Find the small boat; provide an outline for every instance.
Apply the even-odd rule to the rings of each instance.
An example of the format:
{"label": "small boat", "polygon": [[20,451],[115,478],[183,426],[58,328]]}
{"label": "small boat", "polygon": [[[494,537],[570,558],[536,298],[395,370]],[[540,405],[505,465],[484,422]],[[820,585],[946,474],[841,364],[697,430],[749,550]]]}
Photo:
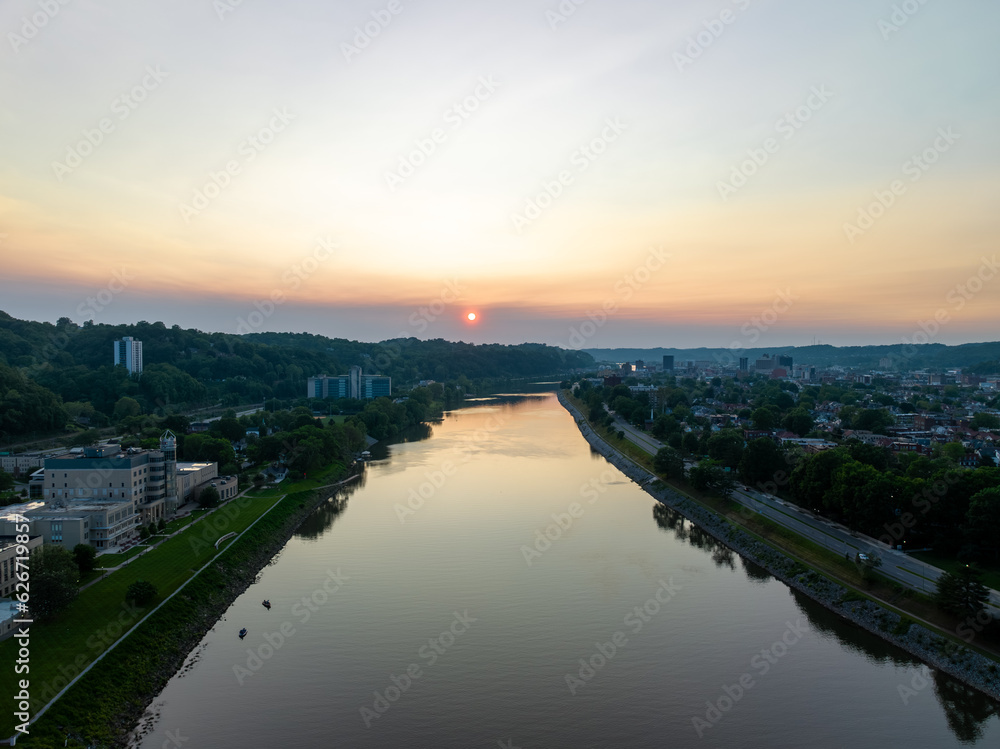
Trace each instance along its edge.
{"label": "small boat", "polygon": [[263,606],[269,610],[270,610],[271,606],[269,599],[265,599],[262,603]]}
{"label": "small boat", "polygon": [[244,627],[240,630],[239,634],[239,638],[242,640],[247,634],[248,633],[248,629]]}

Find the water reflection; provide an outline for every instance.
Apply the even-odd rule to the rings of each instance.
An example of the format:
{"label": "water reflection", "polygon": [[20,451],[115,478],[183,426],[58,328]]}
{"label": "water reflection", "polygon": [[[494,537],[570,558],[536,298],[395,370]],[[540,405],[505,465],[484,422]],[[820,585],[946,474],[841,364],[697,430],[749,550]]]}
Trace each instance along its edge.
{"label": "water reflection", "polygon": [[843,647],[859,654],[872,662],[907,667],[918,665],[920,661],[903,650],[890,644],[885,640],[835,613],[808,596],[792,588],[788,588],[790,593],[800,611],[806,616],[815,632],[824,636],[836,638]]}
{"label": "water reflection", "polygon": [[362,472],[357,479],[337,489],[334,494],[325,500],[304,520],[295,533],[296,537],[309,540],[317,540],[327,531],[347,508],[348,498],[365,485],[367,478],[367,472]]}
{"label": "water reflection", "polygon": [[[919,660],[875,635],[843,618],[796,590],[789,589],[797,606],[807,618],[814,631],[836,638],[841,646],[860,653],[872,661],[906,667],[912,667],[922,664]],[[949,727],[959,741],[973,744],[983,737],[986,722],[1000,714],[998,705],[987,696],[940,671],[931,670],[935,695],[942,707]],[[918,674],[913,682],[905,686],[916,691],[920,689],[920,678]],[[922,670],[928,671],[925,665]]]}
{"label": "water reflection", "polygon": [[739,559],[748,579],[752,582],[760,584],[765,584],[773,579],[772,575],[764,568],[752,561],[740,555]]}
{"label": "water reflection", "polygon": [[[914,668],[922,663],[915,657],[868,631],[845,619],[796,589],[788,588],[789,592],[798,608],[808,620],[811,630],[825,637],[835,638],[840,646],[861,655],[870,661],[905,668]],[[943,673],[935,670],[931,672],[935,695],[942,707],[949,727],[959,741],[970,744],[979,741],[984,735],[986,723],[995,716],[1000,716],[1000,707],[987,696]],[[735,568],[735,553],[682,515],[658,502],[653,509],[654,519],[661,530],[672,533],[676,539],[707,552],[718,567]],[[774,578],[766,570],[753,562],[740,557],[741,564],[751,582],[766,583]]]}
{"label": "water reflection", "polygon": [[964,743],[975,743],[983,737],[986,722],[995,716],[1000,716],[1000,707],[984,694],[961,683],[943,673],[936,671],[932,674],[935,694],[944,709],[946,719],[949,727],[958,739]]}
{"label": "water reflection", "polygon": [[732,549],[723,544],[701,528],[677,512],[658,502],[653,509],[653,516],[661,530],[671,531],[678,540],[686,542],[695,547],[710,553],[713,561],[717,567],[735,570],[735,562],[736,556]]}

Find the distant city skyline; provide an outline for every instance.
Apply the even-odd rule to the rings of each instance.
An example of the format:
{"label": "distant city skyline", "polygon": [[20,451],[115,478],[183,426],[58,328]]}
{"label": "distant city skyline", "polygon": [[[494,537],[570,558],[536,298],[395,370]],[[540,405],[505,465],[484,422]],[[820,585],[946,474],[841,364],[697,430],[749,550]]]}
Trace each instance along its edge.
{"label": "distant city skyline", "polygon": [[963,0],[947,3],[846,2],[793,4],[759,0],[704,3],[410,2],[260,4],[187,0],[160,7],[111,2],[40,5],[34,0],[13,0],[4,7],[0,115],[0,309],[19,318],[120,324],[144,319],[220,332],[291,331],[370,341],[407,335],[484,343],[540,342],[570,348],[803,346],[816,339],[835,345],[932,341],[949,344],[995,340],[1000,296],[996,199],[1000,169],[1000,51],[993,38],[1000,7]]}

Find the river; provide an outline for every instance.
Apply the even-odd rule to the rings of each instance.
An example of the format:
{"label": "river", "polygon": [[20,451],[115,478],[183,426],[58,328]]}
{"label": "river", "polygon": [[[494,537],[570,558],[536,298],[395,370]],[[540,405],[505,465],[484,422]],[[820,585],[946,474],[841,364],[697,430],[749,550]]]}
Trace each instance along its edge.
{"label": "river", "polygon": [[363,478],[322,505],[213,628],[157,699],[141,747],[235,748],[253,747],[520,747],[714,747],[760,749],[1000,746],[1000,721],[993,703],[825,610],[734,554],[655,501],[593,451],[552,394],[488,399],[448,414],[409,440],[376,448]]}

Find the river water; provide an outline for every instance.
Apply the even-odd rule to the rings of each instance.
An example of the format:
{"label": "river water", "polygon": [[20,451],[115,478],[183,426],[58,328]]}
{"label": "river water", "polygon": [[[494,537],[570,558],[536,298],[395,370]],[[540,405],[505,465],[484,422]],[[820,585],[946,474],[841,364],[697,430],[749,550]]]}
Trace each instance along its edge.
{"label": "river water", "polygon": [[552,394],[489,399],[451,413],[405,442],[379,447],[362,480],[324,503],[216,625],[154,703],[157,719],[140,746],[225,749],[249,747],[521,747],[713,747],[761,749],[1000,746],[1000,721],[991,702],[823,609],[719,545],[681,517],[665,509],[590,449],[567,413]]}

